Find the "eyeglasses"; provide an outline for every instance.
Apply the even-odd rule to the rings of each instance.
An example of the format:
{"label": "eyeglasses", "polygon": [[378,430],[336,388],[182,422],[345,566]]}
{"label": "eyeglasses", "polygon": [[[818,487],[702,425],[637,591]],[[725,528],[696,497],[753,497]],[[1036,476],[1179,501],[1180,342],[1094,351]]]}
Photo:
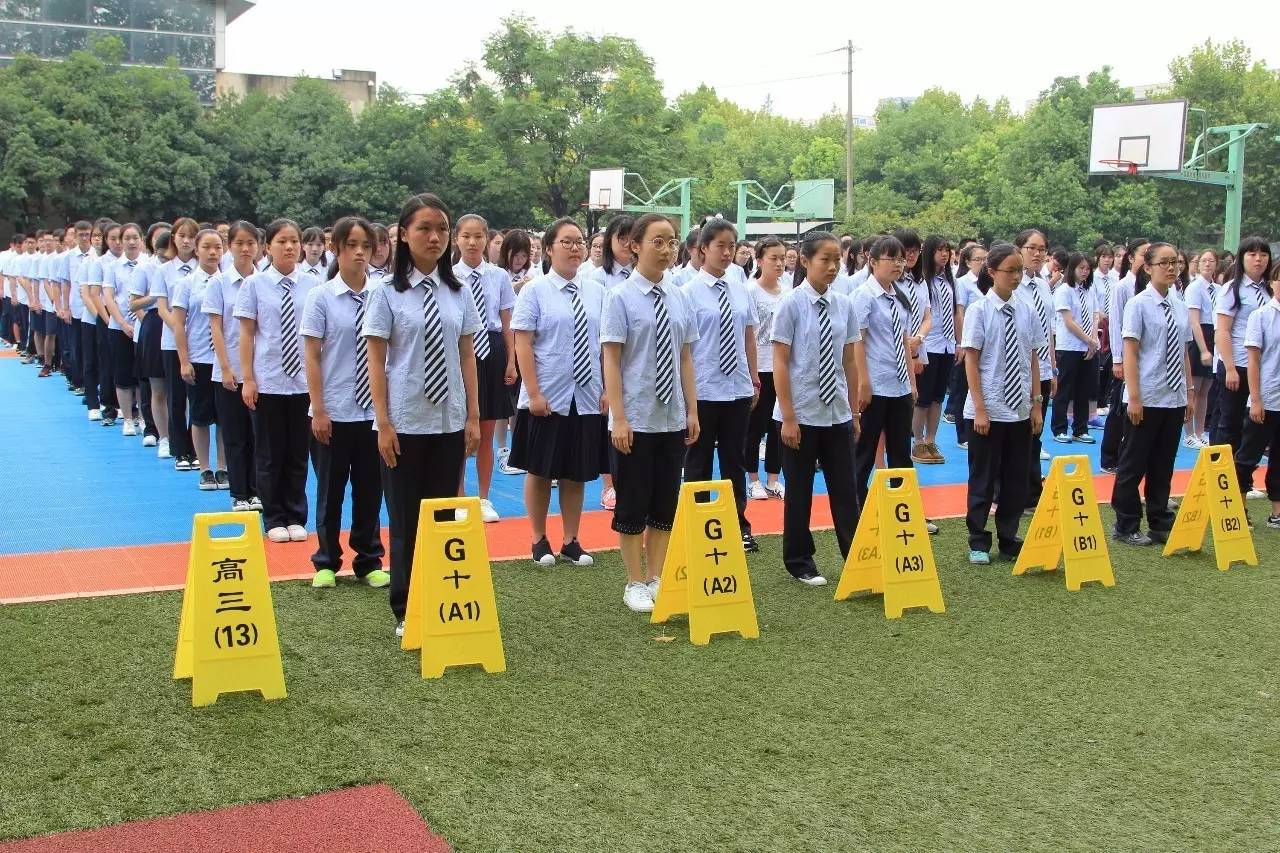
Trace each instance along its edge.
{"label": "eyeglasses", "polygon": [[584,249],[587,243],[583,240],[573,240],[561,239],[556,241],[557,245],[566,250],[575,249]]}
{"label": "eyeglasses", "polygon": [[1019,267],[1015,268],[997,268],[993,271],[1008,274],[1014,274],[1021,275],[1023,271],[1023,267]]}
{"label": "eyeglasses", "polygon": [[1046,251],[1046,247],[1042,246],[1024,246],[1023,251],[1029,252],[1033,254],[1044,254]]}
{"label": "eyeglasses", "polygon": [[659,250],[665,247],[672,250],[676,250],[680,245],[680,241],[676,239],[671,239],[656,238],[647,241],[653,248]]}
{"label": "eyeglasses", "polygon": [[1151,262],[1147,265],[1154,267],[1159,267],[1172,268],[1181,263],[1178,259],[1167,259],[1163,261]]}
{"label": "eyeglasses", "polygon": [[904,258],[872,258],[873,262],[882,262],[894,266],[905,266],[906,262]]}

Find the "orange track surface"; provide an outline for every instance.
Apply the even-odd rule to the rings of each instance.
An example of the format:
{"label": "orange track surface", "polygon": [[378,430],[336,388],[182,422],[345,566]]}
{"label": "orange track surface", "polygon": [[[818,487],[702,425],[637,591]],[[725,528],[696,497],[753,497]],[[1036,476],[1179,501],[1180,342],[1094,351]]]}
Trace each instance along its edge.
{"label": "orange track surface", "polygon": [[[7,555],[0,555],[0,603],[6,604],[179,589],[184,586],[189,544],[178,543]],[[491,559],[498,561],[528,558],[531,539],[527,520],[519,516],[485,526]],[[306,543],[266,544],[269,575],[275,581],[307,578],[313,573],[309,560],[317,545],[313,535]],[[923,502],[931,518],[961,517],[966,511],[967,487],[964,483],[923,487]],[[579,539],[589,552],[616,549],[618,536],[610,530],[611,513],[605,510],[584,513]],[[782,532],[782,501],[749,501],[748,512],[755,534],[776,534]],[[814,495],[812,529],[829,529],[832,524],[827,496]],[[1110,500],[1113,477],[1105,475],[1094,478],[1097,497],[1102,503]],[[1173,494],[1183,494],[1191,471],[1183,470],[1174,473]],[[560,543],[561,530],[558,516],[549,519],[548,536],[554,548]]]}

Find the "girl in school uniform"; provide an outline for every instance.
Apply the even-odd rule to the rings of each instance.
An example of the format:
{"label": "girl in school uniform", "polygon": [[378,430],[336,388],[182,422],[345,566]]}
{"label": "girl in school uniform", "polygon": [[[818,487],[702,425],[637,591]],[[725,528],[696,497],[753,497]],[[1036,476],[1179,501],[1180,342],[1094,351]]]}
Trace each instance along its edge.
{"label": "girl in school uniform", "polygon": [[589,253],[587,259],[585,259],[579,269],[579,274],[584,276],[588,275],[603,263],[603,256],[604,236],[603,232],[597,232],[590,238],[589,245]]}
{"label": "girl in school uniform", "polygon": [[139,381],[144,387],[141,399],[147,433],[157,436],[157,457],[161,459],[172,458],[169,436],[168,407],[161,342],[164,322],[157,310],[155,297],[150,295],[152,277],[161,265],[172,258],[171,235],[167,227],[156,230],[149,229],[149,257],[133,271],[129,287],[130,311],[145,311],[139,323],[135,325],[135,367]]}
{"label": "girl in school uniform", "polygon": [[558,559],[579,566],[593,565],[593,557],[584,551],[578,539],[585,484],[607,469],[608,437],[603,415],[605,404],[600,359],[600,330],[606,290],[596,281],[578,273],[585,246],[579,226],[568,218],[555,221],[543,235],[544,257],[551,262],[548,273],[525,287],[518,298],[512,320],[523,385],[515,418],[511,457],[513,464],[528,472],[523,492],[532,530],[532,560],[545,567],[557,561],[547,537],[547,519],[552,483],[557,481],[564,534]]}
{"label": "girl in school uniform", "polygon": [[376,282],[391,274],[392,246],[388,229],[384,225],[377,223],[371,223],[374,233],[375,241],[374,252],[369,262],[368,277]]}
{"label": "girl in school uniform", "polygon": [[744,240],[738,242],[735,251],[734,264],[741,268],[745,277],[750,280],[754,271],[754,261],[755,259],[753,245],[749,242]]}
{"label": "girl in school uniform", "polygon": [[204,492],[229,488],[223,430],[217,430],[217,468],[215,472],[210,452],[211,429],[217,420],[212,376],[214,355],[208,314],[202,311],[204,299],[210,287],[216,287],[223,250],[222,238],[215,229],[204,229],[198,233],[195,241],[198,266],[191,274],[177,280],[171,292],[171,312],[175,320],[174,331],[181,377],[187,387],[186,391],[194,450],[200,473],[198,488]]}
{"label": "girl in school uniform", "polygon": [[396,623],[396,635],[402,636],[422,499],[455,496],[466,456],[477,448],[480,435],[478,394],[473,337],[483,328],[474,301],[450,267],[452,225],[449,210],[440,199],[430,193],[410,197],[400,215],[392,276],[371,291],[365,325],[377,435],[390,528],[390,603]]}
{"label": "girl in school uniform", "polygon": [[1193,415],[1189,433],[1183,441],[1183,446],[1193,449],[1208,445],[1207,425],[1212,423],[1212,414],[1216,413],[1216,400],[1211,400],[1211,392],[1216,383],[1213,377],[1214,337],[1214,307],[1218,286],[1215,282],[1218,258],[1214,250],[1206,249],[1193,260],[1196,272],[1184,295],[1192,328],[1193,340],[1190,352],[1191,367],[1194,385],[1192,400]]}
{"label": "girl in school uniform", "polygon": [[1113,378],[1111,373],[1112,357],[1109,336],[1109,310],[1111,290],[1120,279],[1114,267],[1115,255],[1111,245],[1102,240],[1094,246],[1093,261],[1094,265],[1093,286],[1099,317],[1099,335],[1098,378],[1095,396],[1095,418],[1090,419],[1091,428],[1101,428],[1107,413],[1107,403]]}
{"label": "girl in school uniform", "polygon": [[623,213],[612,218],[604,230],[602,260],[601,265],[591,274],[607,291],[627,280],[633,271],[635,260],[632,250],[631,233],[636,219]]}
{"label": "girl in school uniform", "polygon": [[[487,222],[477,214],[467,214],[459,218],[454,237],[460,256],[452,271],[473,296],[484,327],[473,340],[476,359],[481,436],[476,458],[476,466],[482,515],[485,522],[496,522],[500,517],[489,499],[494,467],[494,437],[497,425],[505,422],[516,413],[511,394],[517,380],[516,357],[511,321],[516,295],[510,278],[506,272],[484,260],[483,253],[488,231]],[[458,494],[463,494],[461,482]]]}
{"label": "girl in school uniform", "polygon": [[[785,247],[779,238],[767,236],[756,244],[756,272],[748,290],[757,322],[755,327],[758,377],[760,382],[759,397],[752,411],[747,427],[744,455],[749,477],[748,497],[755,500],[783,499],[786,491],[779,479],[782,464],[779,431],[773,416],[776,394],[774,379],[772,334],[774,317],[782,299],[791,288],[782,282]],[[761,483],[758,474],[759,460],[758,447],[763,438],[765,443],[764,466],[767,481]]]}
{"label": "girl in school uniform", "polygon": [[[916,230],[903,228],[895,230],[894,235],[904,247],[904,267],[900,278],[894,285],[904,301],[909,313],[906,326],[909,342],[910,366],[916,377],[917,386],[928,362],[928,355],[922,343],[932,330],[932,314],[929,302],[928,284],[923,279],[923,263],[922,244]],[[912,450],[909,458],[914,462],[930,464],[936,461],[923,447],[916,448],[914,428],[915,416],[913,407],[912,414]],[[882,448],[877,455],[877,466],[885,464],[885,455]]]}
{"label": "girl in school uniform", "polygon": [[[119,416],[123,419],[122,434],[127,438],[145,434],[145,426],[137,393],[139,384],[135,361],[136,357],[135,338],[137,319],[129,307],[132,280],[143,260],[144,237],[141,227],[135,223],[128,223],[120,228],[121,255],[118,261],[105,267],[102,274],[102,305],[109,317],[107,325],[109,358],[103,364],[102,371],[109,376],[118,401]],[[135,401],[139,405],[135,419]]]}
{"label": "girl in school uniform", "polygon": [[[1059,370],[1057,390],[1053,402],[1052,433],[1056,442],[1065,444],[1073,441],[1088,444],[1095,443],[1088,426],[1089,403],[1093,396],[1096,372],[1093,362],[1099,347],[1097,332],[1099,321],[1093,285],[1092,266],[1088,258],[1079,252],[1068,256],[1062,285],[1054,292],[1056,362]],[[1072,414],[1071,434],[1067,432],[1068,407]]]}
{"label": "girl in school uniform", "polygon": [[676,267],[672,274],[672,283],[676,286],[681,287],[698,272],[702,264],[702,257],[698,247],[698,241],[700,234],[700,227],[694,227],[686,236],[682,244]]}
{"label": "girl in school uniform", "polygon": [[[939,235],[931,235],[925,240],[921,254],[921,282],[929,307],[929,326],[923,342],[926,362],[917,381],[919,393],[913,414],[913,433],[915,440],[912,460],[928,464],[943,464],[945,460],[936,443],[942,408],[956,359],[957,330],[959,326],[959,295],[951,265],[952,249],[949,240]],[[850,254],[856,256],[856,248]]]}
{"label": "girl in school uniform", "polygon": [[382,567],[384,551],[380,534],[382,491],[376,433],[373,429],[373,413],[367,340],[362,336],[371,283],[367,276],[367,264],[374,247],[373,227],[362,217],[348,216],[336,221],[331,236],[337,252],[335,274],[308,294],[300,328],[305,343],[306,373],[311,405],[311,457],[317,480],[316,503],[317,552],[311,557],[315,570],[313,588],[336,587],[335,573],[342,568],[342,552],[339,540],[344,494],[350,480],[352,496],[352,524],[349,537],[354,575],[372,588],[388,587],[391,577]]}
{"label": "girl in school uniform", "polygon": [[[837,538],[843,556],[847,556],[856,529],[859,505],[854,477],[853,443],[859,438],[859,400],[855,399],[867,368],[855,300],[830,289],[840,269],[840,245],[831,233],[818,231],[807,234],[801,242],[793,286],[779,302],[772,329],[773,376],[777,398],[771,412],[778,425],[787,484],[784,509],[783,558],[788,574],[809,587],[827,584],[813,558],[815,547],[811,531],[812,492],[816,464],[824,471]],[[899,269],[893,265],[887,274],[890,286]]]}
{"label": "girl in school uniform", "polygon": [[[1038,351],[1040,386],[1037,392],[1042,420],[1047,414],[1048,401],[1057,392],[1057,376],[1056,351],[1053,340],[1054,305],[1052,292],[1047,281],[1038,275],[1047,249],[1047,238],[1041,230],[1035,228],[1022,230],[1013,243],[1019,251],[1023,264],[1023,279],[1016,292],[1017,297],[1026,300],[1041,328],[1039,337],[1047,341]],[[1050,457],[1043,449],[1041,435],[1033,434],[1031,441],[1031,458],[1029,466],[1029,490],[1026,504],[1033,507],[1038,503],[1043,485],[1041,463]]]}
{"label": "girl in school uniform", "polygon": [[[85,276],[83,300],[84,310],[80,319],[82,364],[85,392],[85,401],[90,420],[95,419],[94,414],[101,406],[100,420],[109,422],[104,426],[113,425],[119,415],[118,400],[113,380],[109,332],[112,317],[105,304],[103,289],[108,270],[121,259],[123,249],[121,224],[108,221],[100,224],[104,251],[93,259]],[[132,410],[123,414],[126,425],[133,428]]]}
{"label": "girl in school uniform", "polygon": [[317,281],[324,282],[329,280],[328,269],[329,263],[325,260],[326,250],[325,233],[323,229],[313,226],[306,229],[303,233],[302,251],[303,255],[299,265],[301,272],[314,277]]}
{"label": "girl in school uniform", "polygon": [[757,321],[747,288],[727,276],[730,266],[735,267],[736,229],[727,219],[711,219],[703,227],[698,243],[704,259],[701,270],[682,289],[692,311],[698,337],[691,349],[695,372],[699,434],[685,456],[685,478],[690,481],[704,481],[712,479],[713,455],[718,452],[720,478],[732,482],[744,549],[748,554],[759,550],[746,515],[745,450],[748,423],[760,389],[755,331]]}
{"label": "girl in school uniform", "polygon": [[233,511],[263,510],[263,504],[258,496],[256,453],[252,416],[243,398],[239,343],[241,324],[232,314],[244,283],[256,273],[255,262],[259,249],[259,232],[255,225],[242,220],[231,224],[227,237],[232,264],[211,281],[201,305],[201,311],[208,317],[214,357],[211,374],[218,431],[223,444],[225,465]]}
{"label": "girl in school uniform", "polygon": [[300,272],[297,265],[301,252],[301,228],[290,219],[277,219],[267,227],[265,237],[270,265],[244,282],[239,290],[233,312],[240,322],[239,356],[244,404],[251,410],[256,454],[256,480],[269,540],[273,542],[305,542],[308,509],[305,492],[310,429],[308,387],[299,325],[309,292],[320,284],[314,277]]}
{"label": "girl in school uniform", "polygon": [[998,550],[1007,559],[1016,560],[1022,544],[1017,535],[1020,519],[1028,503],[1029,470],[1032,463],[1031,440],[1043,427],[1040,399],[1039,350],[1048,342],[1029,302],[1014,296],[1023,276],[1023,261],[1015,245],[997,242],[986,254],[985,266],[979,276],[980,287],[986,287],[986,295],[972,303],[966,313],[962,343],[969,391],[963,416],[970,424],[968,458],[969,467],[967,523],[971,565],[988,565],[993,539],[986,526],[991,504],[999,492],[995,521]]}
{"label": "girl in school uniform", "polygon": [[485,254],[487,259],[491,264],[500,265],[500,253],[503,240],[503,236],[502,232],[496,229],[490,229]]}
{"label": "girl in school uniform", "polygon": [[[1156,242],[1148,245],[1144,260],[1150,276],[1149,285],[1126,303],[1123,324],[1125,388],[1124,399],[1130,430],[1123,447],[1113,490],[1112,503],[1116,518],[1113,539],[1125,544],[1140,546],[1166,541],[1175,516],[1169,508],[1169,495],[1179,439],[1189,414],[1187,407],[1191,376],[1187,344],[1192,340],[1186,306],[1172,293],[1177,275],[1178,251],[1168,243]],[[1139,501],[1138,483],[1144,482],[1145,511],[1150,535],[1139,532],[1144,503]]]}
{"label": "girl in school uniform", "polygon": [[607,294],[601,333],[605,390],[608,400],[612,446],[611,463],[618,496],[612,526],[619,534],[622,556],[628,574],[623,603],[634,612],[652,612],[675,515],[686,448],[698,441],[699,429],[694,366],[690,346],[699,336],[692,311],[682,289],[672,286],[665,273],[679,246],[671,220],[657,214],[643,214],[630,227],[630,251],[636,262],[634,274]]}
{"label": "girl in school uniform", "polygon": [[861,429],[857,439],[855,459],[855,477],[858,507],[863,507],[882,439],[889,468],[911,467],[910,446],[913,407],[917,396],[916,375],[911,368],[911,307],[895,284],[901,278],[907,254],[897,237],[887,236],[877,240],[870,252],[871,279],[855,292],[853,299],[858,319],[866,370],[859,370],[857,409],[861,411]]}
{"label": "girl in school uniform", "polygon": [[1123,391],[1124,373],[1123,366],[1124,348],[1121,334],[1126,303],[1145,287],[1148,279],[1143,266],[1148,240],[1139,237],[1123,247],[1117,245],[1115,252],[1120,263],[1119,270],[1120,279],[1113,285],[1108,303],[1108,336],[1111,340],[1112,378],[1110,395],[1107,400],[1108,413],[1104,423],[1103,437],[1100,448],[1100,467],[1105,472],[1114,473],[1118,468],[1121,446],[1127,433],[1123,403]]}
{"label": "girl in school uniform", "polygon": [[[1215,306],[1216,377],[1222,389],[1218,401],[1218,418],[1211,432],[1212,444],[1229,444],[1235,453],[1239,453],[1248,406],[1249,378],[1247,374],[1249,361],[1244,341],[1249,316],[1265,305],[1270,297],[1265,284],[1272,260],[1269,243],[1260,237],[1249,237],[1240,242],[1235,273],[1231,281],[1218,289]],[[1246,493],[1252,490],[1252,482],[1241,481],[1241,491]]]}
{"label": "girl in school uniform", "polygon": [[512,228],[504,234],[500,257],[499,267],[507,273],[511,280],[512,286],[517,294],[526,283],[534,278],[536,274],[532,264],[531,242],[527,230]]}
{"label": "girl in school uniform", "polygon": [[[1271,459],[1280,460],[1280,262],[1272,266],[1270,277],[1272,297],[1263,307],[1251,313],[1246,325],[1245,344],[1249,357],[1248,380],[1250,389],[1249,416],[1244,425],[1240,450],[1236,458],[1238,482],[1252,484],[1254,473],[1264,453]],[[1280,529],[1280,464],[1269,464],[1265,482],[1266,495],[1273,505],[1266,523],[1270,529]]]}
{"label": "girl in school uniform", "polygon": [[195,248],[199,227],[193,219],[184,217],[175,220],[170,236],[174,256],[165,263],[151,269],[149,277],[149,294],[155,303],[157,313],[163,322],[160,340],[170,453],[174,458],[175,471],[199,470],[188,425],[187,406],[187,386],[181,375],[175,336],[177,322],[171,313],[172,291],[178,280],[191,274],[196,267]]}
{"label": "girl in school uniform", "polygon": [[[990,276],[983,278],[979,275],[986,266],[988,251],[980,243],[972,242],[961,250],[958,268],[960,275],[956,280],[957,302],[957,334],[962,341],[965,316],[969,308],[990,289]],[[953,369],[943,419],[955,425],[958,447],[968,450],[968,422],[963,413],[968,391],[967,369],[965,365],[966,352],[963,347],[957,347],[956,363]],[[984,285],[979,285],[980,277]]]}

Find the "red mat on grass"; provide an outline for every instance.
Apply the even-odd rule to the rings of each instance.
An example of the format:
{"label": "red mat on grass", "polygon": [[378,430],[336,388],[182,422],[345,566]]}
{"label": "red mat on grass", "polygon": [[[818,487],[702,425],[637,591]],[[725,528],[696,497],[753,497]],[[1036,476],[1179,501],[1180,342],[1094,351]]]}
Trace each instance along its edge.
{"label": "red mat on grass", "polygon": [[123,824],[93,830],[70,832],[0,844],[1,853],[227,853],[398,853],[444,853],[452,849],[442,838],[432,833],[412,806],[389,785],[379,784],[345,789],[306,797]]}

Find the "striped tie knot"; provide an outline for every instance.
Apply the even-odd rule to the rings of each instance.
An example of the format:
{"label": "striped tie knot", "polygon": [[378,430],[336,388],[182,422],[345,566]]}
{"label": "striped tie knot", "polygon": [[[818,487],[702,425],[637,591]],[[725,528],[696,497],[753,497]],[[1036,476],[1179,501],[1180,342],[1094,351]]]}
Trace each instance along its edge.
{"label": "striped tie knot", "polygon": [[487,302],[482,281],[480,270],[473,270],[468,278],[468,282],[471,289],[481,322],[481,328],[474,337],[474,351],[477,359],[482,361],[488,358],[491,352],[491,346],[488,335],[488,321]]}

